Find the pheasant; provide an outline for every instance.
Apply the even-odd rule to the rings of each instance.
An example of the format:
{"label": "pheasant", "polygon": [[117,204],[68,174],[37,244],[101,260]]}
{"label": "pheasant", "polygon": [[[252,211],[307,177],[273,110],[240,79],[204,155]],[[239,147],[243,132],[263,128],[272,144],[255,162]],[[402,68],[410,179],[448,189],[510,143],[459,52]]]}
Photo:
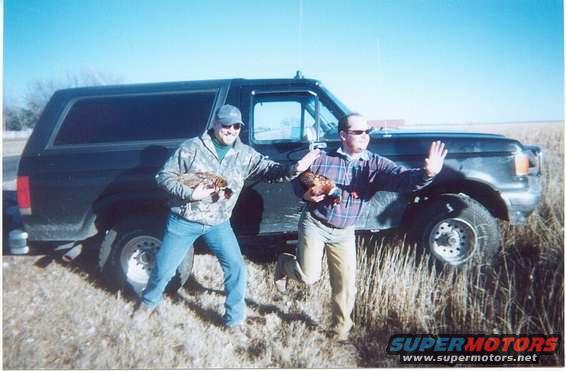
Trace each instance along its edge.
{"label": "pheasant", "polygon": [[314,196],[327,195],[327,199],[329,199],[331,203],[335,204],[339,204],[341,202],[340,191],[334,182],[330,179],[322,175],[315,174],[308,169],[299,176],[299,180],[305,190],[309,188]]}
{"label": "pheasant", "polygon": [[219,201],[219,193],[222,189],[224,194],[225,199],[231,198],[233,191],[229,188],[226,179],[222,177],[209,172],[195,172],[181,175],[179,180],[188,187],[193,188],[197,187],[199,184],[203,183],[206,188],[215,188],[218,190],[211,195],[213,202]]}

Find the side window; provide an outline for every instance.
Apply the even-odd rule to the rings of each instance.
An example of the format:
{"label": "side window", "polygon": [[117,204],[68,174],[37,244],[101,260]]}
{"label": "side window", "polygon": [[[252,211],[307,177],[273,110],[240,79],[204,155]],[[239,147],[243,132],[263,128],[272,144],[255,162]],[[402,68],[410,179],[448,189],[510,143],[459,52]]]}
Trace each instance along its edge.
{"label": "side window", "polygon": [[76,101],[70,109],[63,122],[54,141],[54,145],[108,143],[130,141],[157,140],[188,138],[201,134],[210,116],[216,94],[215,91],[142,95],[131,95],[87,98]]}
{"label": "side window", "polygon": [[319,125],[318,136],[316,130],[317,100],[314,94],[306,93],[268,93],[255,95],[253,105],[253,127],[252,138],[255,143],[290,142],[302,142],[337,138],[337,120],[334,116],[323,104],[319,103]]}
{"label": "side window", "polygon": [[[301,141],[302,135],[302,112],[301,103],[296,101],[259,101],[254,106],[254,123],[253,138],[255,142],[270,141],[280,141],[284,140],[293,141]],[[308,114],[310,121],[314,122],[314,118]]]}

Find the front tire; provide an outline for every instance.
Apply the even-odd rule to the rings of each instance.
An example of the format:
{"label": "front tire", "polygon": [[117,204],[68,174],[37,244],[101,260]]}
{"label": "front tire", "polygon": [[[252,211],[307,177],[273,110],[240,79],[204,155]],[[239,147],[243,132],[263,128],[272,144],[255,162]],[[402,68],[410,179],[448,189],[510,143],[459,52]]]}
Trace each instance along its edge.
{"label": "front tire", "polygon": [[500,240],[500,235],[497,221],[483,205],[465,195],[443,194],[426,201],[421,205],[418,204],[414,227],[414,238],[420,246],[431,252],[438,261],[454,266],[460,266],[468,262],[476,264],[491,260],[499,252]]}
{"label": "front tire", "polygon": [[[125,290],[140,297],[146,286],[153,268],[155,252],[160,247],[165,221],[153,215],[143,215],[128,215],[120,221],[108,231],[102,243],[99,255],[99,266],[105,279],[112,287]],[[190,248],[187,253],[176,274],[168,284],[166,291],[175,292],[183,286],[191,274],[193,262],[194,248]]]}

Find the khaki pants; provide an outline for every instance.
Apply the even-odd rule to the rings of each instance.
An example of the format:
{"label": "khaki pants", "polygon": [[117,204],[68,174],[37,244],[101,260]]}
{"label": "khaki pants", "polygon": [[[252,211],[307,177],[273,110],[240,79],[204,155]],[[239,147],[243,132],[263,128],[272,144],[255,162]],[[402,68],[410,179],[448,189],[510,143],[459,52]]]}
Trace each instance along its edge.
{"label": "khaki pants", "polygon": [[348,332],[353,325],[351,318],[356,294],[355,280],[356,268],[356,254],[354,226],[343,229],[332,228],[312,217],[309,211],[305,210],[300,218],[298,232],[299,242],[295,257],[289,254],[283,254],[282,259],[284,259],[283,265],[285,272],[289,278],[302,282],[308,285],[312,284],[320,279],[323,255],[326,252],[332,295],[332,309],[334,325],[338,331]]}

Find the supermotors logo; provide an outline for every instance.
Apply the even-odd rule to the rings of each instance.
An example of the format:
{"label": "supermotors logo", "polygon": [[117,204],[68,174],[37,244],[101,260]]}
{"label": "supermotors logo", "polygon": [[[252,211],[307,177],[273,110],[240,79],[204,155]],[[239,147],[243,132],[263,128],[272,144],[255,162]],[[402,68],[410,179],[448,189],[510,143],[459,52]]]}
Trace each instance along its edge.
{"label": "supermotors logo", "polygon": [[399,355],[402,363],[430,363],[454,365],[459,364],[502,364],[506,363],[523,364],[534,364],[538,363],[541,355],[548,355],[557,351],[559,344],[559,335],[499,335],[495,336],[475,335],[441,335],[437,336],[427,335],[395,335],[390,338],[387,350],[388,354]]}

